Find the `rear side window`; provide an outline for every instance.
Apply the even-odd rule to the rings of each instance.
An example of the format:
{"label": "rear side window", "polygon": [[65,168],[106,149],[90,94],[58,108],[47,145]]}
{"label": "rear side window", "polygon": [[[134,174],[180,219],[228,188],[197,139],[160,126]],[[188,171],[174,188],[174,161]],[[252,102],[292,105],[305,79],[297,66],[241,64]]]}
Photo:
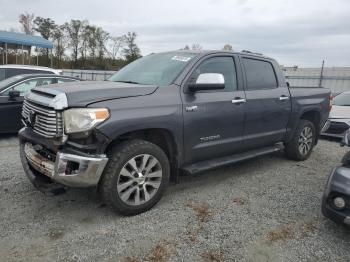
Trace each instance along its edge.
{"label": "rear side window", "polygon": [[270,89],[277,88],[277,82],[275,73],[272,64],[269,62],[261,60],[247,58],[243,58],[243,62],[246,74],[247,84],[247,89],[249,90],[264,89]]}
{"label": "rear side window", "polygon": [[33,70],[31,71],[35,74],[55,74],[51,71],[37,70]]}
{"label": "rear side window", "polygon": [[223,91],[232,91],[237,89],[236,73],[234,61],[232,57],[213,57],[207,59],[199,65],[197,69],[192,73],[198,75],[204,73],[218,73],[223,75],[224,76],[225,84],[225,89],[221,90],[215,90],[216,92]]}
{"label": "rear side window", "polygon": [[4,80],[5,78],[5,69],[0,69],[0,81]]}
{"label": "rear side window", "polygon": [[6,78],[7,78],[18,75],[23,74],[52,74],[54,73],[50,71],[40,70],[17,68],[9,68],[7,69]]}

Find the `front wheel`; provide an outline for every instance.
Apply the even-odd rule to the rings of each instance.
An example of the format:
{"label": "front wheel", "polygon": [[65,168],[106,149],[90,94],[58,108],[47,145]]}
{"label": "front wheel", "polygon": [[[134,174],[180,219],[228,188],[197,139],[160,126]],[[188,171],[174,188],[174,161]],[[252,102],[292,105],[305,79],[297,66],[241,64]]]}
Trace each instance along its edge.
{"label": "front wheel", "polygon": [[161,148],[154,144],[143,140],[131,140],[123,143],[111,149],[109,153],[109,161],[104,172],[100,186],[104,200],[115,209],[117,213],[124,215],[133,215],[144,212],[150,209],[160,200],[169,180],[170,170],[168,158]]}
{"label": "front wheel", "polygon": [[286,155],[290,158],[298,161],[302,161],[308,159],[311,153],[315,143],[316,139],[316,130],[313,123],[309,121],[304,119],[300,119],[298,126],[291,141],[285,144],[285,151]]}

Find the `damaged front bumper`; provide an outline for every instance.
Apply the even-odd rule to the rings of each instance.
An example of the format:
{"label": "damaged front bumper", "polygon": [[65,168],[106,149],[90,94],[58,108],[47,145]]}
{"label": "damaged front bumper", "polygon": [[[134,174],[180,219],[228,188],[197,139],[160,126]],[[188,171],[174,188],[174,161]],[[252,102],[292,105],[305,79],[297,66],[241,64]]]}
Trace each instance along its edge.
{"label": "damaged front bumper", "polygon": [[59,188],[61,184],[68,187],[91,187],[97,185],[104,169],[107,163],[108,159],[105,155],[88,155],[85,153],[74,152],[74,153],[59,150],[55,153],[55,157],[50,158],[41,153],[40,148],[46,147],[27,140],[20,135],[20,151],[21,161],[27,176],[35,186],[41,190],[48,187],[48,191],[52,191],[51,186],[55,189]]}

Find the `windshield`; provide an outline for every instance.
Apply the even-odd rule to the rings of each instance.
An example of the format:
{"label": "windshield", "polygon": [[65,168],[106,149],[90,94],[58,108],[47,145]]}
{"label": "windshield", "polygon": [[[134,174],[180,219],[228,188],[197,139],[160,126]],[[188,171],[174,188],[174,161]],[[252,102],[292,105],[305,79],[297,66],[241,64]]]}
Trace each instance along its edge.
{"label": "windshield", "polygon": [[133,62],[126,66],[120,70],[115,74],[108,79],[109,81],[120,82],[134,83],[138,84],[153,85],[168,85],[172,83],[179,74],[185,67],[197,54],[184,52],[170,52],[168,53],[152,54],[144,57]]}
{"label": "windshield", "polygon": [[350,106],[350,93],[343,93],[338,95],[333,98],[333,105],[342,106]]}
{"label": "windshield", "polygon": [[16,76],[11,77],[4,80],[0,81],[0,92],[4,89],[8,87],[9,87],[9,85],[23,78],[24,77],[20,75],[16,75]]}

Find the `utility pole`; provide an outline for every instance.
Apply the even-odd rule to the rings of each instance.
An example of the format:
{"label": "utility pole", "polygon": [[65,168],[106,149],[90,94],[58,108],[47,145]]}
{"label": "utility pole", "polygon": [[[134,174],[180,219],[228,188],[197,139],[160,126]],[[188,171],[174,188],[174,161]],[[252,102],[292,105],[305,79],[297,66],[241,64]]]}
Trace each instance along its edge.
{"label": "utility pole", "polygon": [[324,60],[322,61],[321,74],[320,72],[319,86],[320,88],[322,85],[323,74],[324,66]]}

